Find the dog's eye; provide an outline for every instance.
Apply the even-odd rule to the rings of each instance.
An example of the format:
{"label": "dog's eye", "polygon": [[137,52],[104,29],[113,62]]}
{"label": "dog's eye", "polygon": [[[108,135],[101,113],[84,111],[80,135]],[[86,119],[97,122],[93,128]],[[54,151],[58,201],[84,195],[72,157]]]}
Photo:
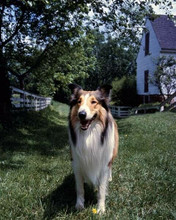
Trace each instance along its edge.
{"label": "dog's eye", "polygon": [[92,99],[91,104],[96,104],[97,103],[94,99],[93,101]]}
{"label": "dog's eye", "polygon": [[77,102],[79,105],[81,102],[80,98]]}

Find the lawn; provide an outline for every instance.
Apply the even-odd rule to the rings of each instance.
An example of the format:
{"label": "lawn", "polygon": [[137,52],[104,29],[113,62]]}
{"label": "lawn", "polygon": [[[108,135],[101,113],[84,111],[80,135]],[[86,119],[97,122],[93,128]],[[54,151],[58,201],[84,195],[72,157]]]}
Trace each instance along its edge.
{"label": "lawn", "polygon": [[12,122],[8,130],[3,130],[0,124],[0,220],[20,219],[111,219],[128,220],[135,219],[146,219],[150,220],[155,219],[176,219],[176,142],[176,113],[171,112],[150,114],[139,116],[134,116],[117,121],[119,129],[120,141],[119,155],[114,164],[113,169],[113,180],[110,184],[109,189],[109,195],[106,201],[106,213],[100,217],[96,214],[92,214],[92,209],[96,208],[96,194],[90,187],[86,186],[86,206],[85,210],[78,212],[74,208],[76,196],[74,187],[74,178],[71,167],[67,130],[67,118],[69,109],[68,106],[55,102],[52,106],[40,112],[28,112],[20,114],[15,114]]}

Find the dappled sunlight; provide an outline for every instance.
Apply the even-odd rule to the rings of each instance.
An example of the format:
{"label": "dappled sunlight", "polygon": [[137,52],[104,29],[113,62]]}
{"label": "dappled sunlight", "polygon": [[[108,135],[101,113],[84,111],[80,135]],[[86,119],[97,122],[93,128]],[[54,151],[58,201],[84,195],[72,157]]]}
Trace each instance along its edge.
{"label": "dappled sunlight", "polygon": [[66,118],[66,116],[59,117],[59,115],[56,111],[47,109],[39,113],[33,112],[27,112],[19,114],[14,114],[14,118],[12,123],[12,127],[8,130],[4,130],[0,135],[1,139],[0,146],[0,153],[1,151],[0,157],[1,161],[0,166],[3,169],[14,169],[21,168],[25,162],[23,160],[15,161],[13,159],[14,154],[18,154],[18,152],[26,155],[39,154],[46,156],[55,156],[63,154],[62,149],[68,148],[67,122],[64,118]]}

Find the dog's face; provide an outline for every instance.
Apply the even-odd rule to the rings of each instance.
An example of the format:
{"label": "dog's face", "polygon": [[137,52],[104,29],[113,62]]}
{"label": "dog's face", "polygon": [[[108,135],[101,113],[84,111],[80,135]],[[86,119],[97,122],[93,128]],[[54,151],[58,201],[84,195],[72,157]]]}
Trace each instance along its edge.
{"label": "dog's face", "polygon": [[87,130],[93,121],[97,119],[101,119],[101,118],[106,111],[108,111],[109,96],[111,88],[113,87],[109,86],[103,86],[99,88],[95,91],[85,91],[79,86],[75,84],[70,84],[69,87],[71,89],[72,93],[71,100],[70,105],[71,103],[71,112],[70,117],[72,121],[73,125],[76,122],[80,122],[80,128],[83,130]]}

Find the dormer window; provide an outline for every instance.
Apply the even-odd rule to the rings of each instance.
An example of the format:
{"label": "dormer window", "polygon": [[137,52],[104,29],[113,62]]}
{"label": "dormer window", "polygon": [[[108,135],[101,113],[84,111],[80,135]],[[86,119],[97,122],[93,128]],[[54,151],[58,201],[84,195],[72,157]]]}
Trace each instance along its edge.
{"label": "dormer window", "polygon": [[148,31],[145,35],[145,56],[148,55],[149,55],[149,42],[150,34]]}

